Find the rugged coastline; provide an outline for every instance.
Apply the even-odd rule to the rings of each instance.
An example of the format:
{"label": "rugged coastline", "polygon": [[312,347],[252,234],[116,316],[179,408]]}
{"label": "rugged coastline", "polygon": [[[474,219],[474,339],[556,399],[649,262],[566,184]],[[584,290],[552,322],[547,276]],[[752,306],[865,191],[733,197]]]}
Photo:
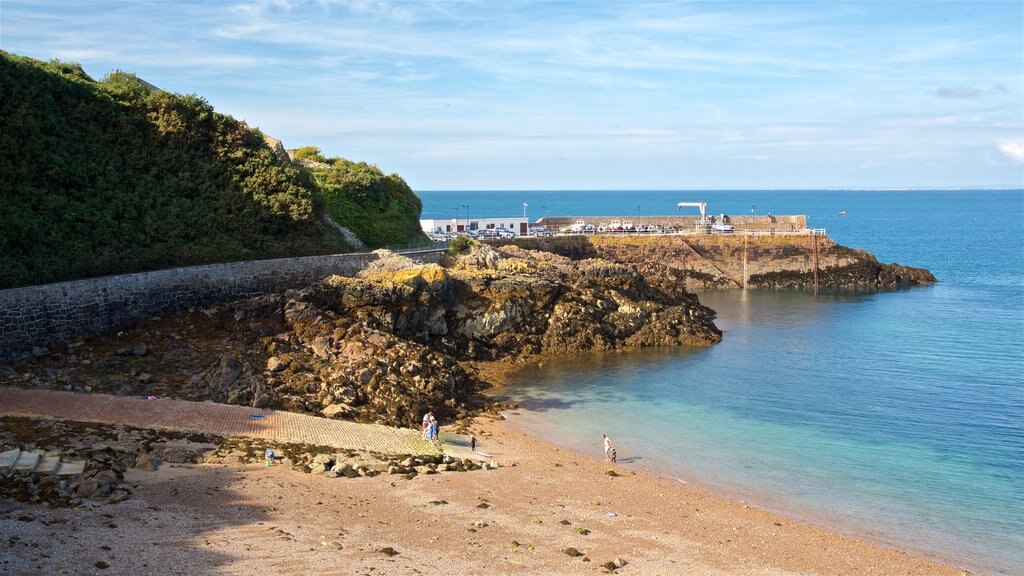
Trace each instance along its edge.
{"label": "rugged coastline", "polygon": [[[67,540],[65,553],[49,547],[36,536],[36,526],[65,521],[92,527],[85,543],[111,551],[96,561],[130,571],[171,561],[197,567],[216,564],[235,574],[268,563],[282,570],[305,571],[333,561],[392,574],[434,566],[434,557],[458,557],[457,573],[515,570],[527,573],[589,573],[596,569],[683,574],[831,574],[862,573],[957,574],[958,570],[717,498],[702,490],[604,464],[531,439],[502,423],[478,417],[487,402],[479,392],[502,383],[517,366],[583,350],[617,350],[655,346],[710,346],[722,339],[714,317],[685,286],[692,284],[691,270],[620,248],[618,254],[530,250],[519,246],[477,247],[463,254],[446,255],[439,264],[425,264],[386,254],[355,277],[331,276],[310,286],[159,319],[109,335],[78,340],[65,349],[0,366],[0,385],[132,395],[151,394],[305,412],[329,417],[413,427],[426,409],[478,435],[502,463],[502,468],[470,475],[409,475],[397,486],[393,476],[357,475],[360,504],[346,503],[343,484],[326,485],[317,475],[288,476],[288,470],[214,458],[201,464],[170,464],[148,474],[128,464],[111,464],[119,483],[108,487],[132,494],[114,507],[84,508],[76,521],[53,512],[8,506],[0,517],[0,531],[39,520],[25,535],[25,545],[46,548],[47,565],[57,569],[57,560],[89,558],[90,552]],[[194,534],[175,529],[168,549],[131,553],[107,542],[98,524],[107,516],[118,518],[120,538],[137,545],[185,517],[194,516],[215,527]],[[256,506],[241,516],[206,498],[226,489]],[[285,563],[228,543],[253,537],[259,546],[282,547]],[[263,492],[266,481],[287,489],[286,505]],[[197,501],[174,502],[180,491],[205,486]],[[217,542],[218,553],[186,559],[190,550],[210,546]],[[270,520],[280,531],[262,536],[253,524]],[[328,538],[322,526],[340,521],[347,528]],[[29,550],[15,546],[15,562],[30,563]],[[466,534],[464,539],[436,539],[437,534]],[[147,515],[146,507],[167,510]]]}
{"label": "rugged coastline", "polygon": [[66,350],[0,368],[0,384],[123,394],[150,394],[316,413],[323,416],[414,427],[427,410],[449,421],[472,412],[477,391],[486,385],[477,374],[480,364],[518,362],[542,354],[655,346],[709,346],[720,340],[722,334],[713,324],[714,313],[683,289],[671,269],[641,272],[600,258],[576,261],[546,252],[476,245],[468,253],[447,256],[441,264],[420,264],[401,256],[385,255],[354,278],[331,276],[304,289],[250,299],[165,319],[107,337],[75,342]]}

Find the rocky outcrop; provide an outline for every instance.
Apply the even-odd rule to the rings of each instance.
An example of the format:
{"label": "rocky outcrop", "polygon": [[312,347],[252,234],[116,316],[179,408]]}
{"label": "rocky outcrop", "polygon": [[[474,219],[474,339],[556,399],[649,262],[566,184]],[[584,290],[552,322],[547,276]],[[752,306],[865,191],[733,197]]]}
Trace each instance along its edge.
{"label": "rocky outcrop", "polygon": [[[272,407],[320,413],[326,416],[415,426],[428,409],[443,418],[455,417],[481,385],[471,369],[459,361],[504,361],[540,353],[673,345],[711,345],[720,339],[711,310],[699,305],[695,297],[661,280],[650,286],[641,274],[624,266],[596,259],[578,263],[551,254],[507,248],[497,252],[480,245],[467,255],[448,258],[443,265],[421,265],[399,256],[382,257],[357,278],[334,276],[278,299],[279,310],[267,299],[242,304],[231,317],[240,319],[233,329],[266,334],[259,342],[264,356],[262,375],[243,362],[224,357],[191,380],[189,393],[239,404],[266,398]],[[240,313],[245,306],[261,308],[261,314]]]}
{"label": "rocky outcrop", "polygon": [[713,322],[714,313],[682,288],[680,271],[653,264],[640,269],[594,257],[577,261],[547,252],[525,250],[512,246],[494,250],[477,244],[468,254],[446,256],[440,264],[418,264],[406,258],[385,253],[356,277],[331,276],[303,289],[250,299],[174,318],[89,344],[82,343],[17,369],[0,370],[0,380],[13,384],[121,394],[165,395],[314,413],[329,417],[417,427],[424,412],[431,411],[444,422],[465,414],[482,385],[476,371],[487,363],[513,363],[536,355],[655,346],[709,346],[722,337]]}
{"label": "rocky outcrop", "polygon": [[403,258],[385,258],[371,266],[358,278],[331,277],[303,292],[300,299],[377,330],[429,346],[459,359],[496,360],[547,352],[573,352],[647,346],[683,345],[708,346],[720,340],[720,333],[713,323],[714,313],[673,282],[670,270],[649,284],[645,276],[630,267],[594,258],[577,262],[551,254],[506,247],[496,251],[480,245],[467,255],[450,258],[444,266],[415,264]]}
{"label": "rocky outcrop", "polygon": [[[887,264],[879,262],[877,258],[867,252],[838,247],[850,255],[843,260],[832,265],[819,268],[817,275],[819,287],[838,288],[850,287],[882,289],[899,288],[930,284],[938,281],[927,269],[904,266],[895,263]],[[750,287],[803,288],[808,286],[808,279],[813,286],[814,271],[798,270],[777,270],[749,276],[748,282]]]}

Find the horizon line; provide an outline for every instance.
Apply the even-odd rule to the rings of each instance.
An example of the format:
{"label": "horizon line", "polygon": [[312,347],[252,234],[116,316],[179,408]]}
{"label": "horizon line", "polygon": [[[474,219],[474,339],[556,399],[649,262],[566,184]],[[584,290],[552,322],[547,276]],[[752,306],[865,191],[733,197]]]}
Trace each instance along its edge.
{"label": "horizon line", "polygon": [[825,192],[838,191],[858,192],[863,191],[910,191],[917,192],[940,191],[1017,191],[1024,192],[1024,187],[1004,186],[976,186],[974,187],[862,187],[788,188],[784,187],[776,188],[540,188],[532,189],[524,188],[520,189],[512,188],[442,188],[413,190],[417,193],[424,192],[432,193],[437,192],[691,192],[695,191],[706,192],[779,192],[806,191],[821,191]]}

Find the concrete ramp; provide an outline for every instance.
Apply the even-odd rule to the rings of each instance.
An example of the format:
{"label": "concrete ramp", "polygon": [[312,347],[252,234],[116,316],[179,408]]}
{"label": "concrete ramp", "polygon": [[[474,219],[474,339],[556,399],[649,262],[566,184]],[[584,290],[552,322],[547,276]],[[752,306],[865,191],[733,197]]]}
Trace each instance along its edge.
{"label": "concrete ramp", "polygon": [[0,476],[9,476],[15,474],[19,474],[24,476],[33,475],[39,476],[48,475],[69,476],[83,473],[87,464],[84,460],[72,461],[64,461],[59,455],[42,453],[42,451],[25,451],[18,449],[13,449],[0,453]]}

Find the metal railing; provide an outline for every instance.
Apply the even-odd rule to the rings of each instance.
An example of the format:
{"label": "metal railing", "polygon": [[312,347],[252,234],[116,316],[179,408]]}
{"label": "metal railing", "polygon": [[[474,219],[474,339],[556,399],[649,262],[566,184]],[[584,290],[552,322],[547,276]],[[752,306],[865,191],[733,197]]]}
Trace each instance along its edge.
{"label": "metal railing", "polygon": [[556,232],[555,236],[594,236],[598,235],[617,236],[663,236],[682,235],[686,236],[729,235],[768,236],[791,236],[826,235],[826,229],[822,228],[809,229],[787,230],[782,229],[766,230],[738,229],[731,231],[707,230],[697,230],[693,229],[679,230],[673,232],[637,231],[602,231]]}
{"label": "metal railing", "polygon": [[429,242],[392,245],[386,246],[386,249],[394,253],[400,253],[415,252],[435,250],[443,250],[448,248],[449,242],[447,241],[433,241]]}

